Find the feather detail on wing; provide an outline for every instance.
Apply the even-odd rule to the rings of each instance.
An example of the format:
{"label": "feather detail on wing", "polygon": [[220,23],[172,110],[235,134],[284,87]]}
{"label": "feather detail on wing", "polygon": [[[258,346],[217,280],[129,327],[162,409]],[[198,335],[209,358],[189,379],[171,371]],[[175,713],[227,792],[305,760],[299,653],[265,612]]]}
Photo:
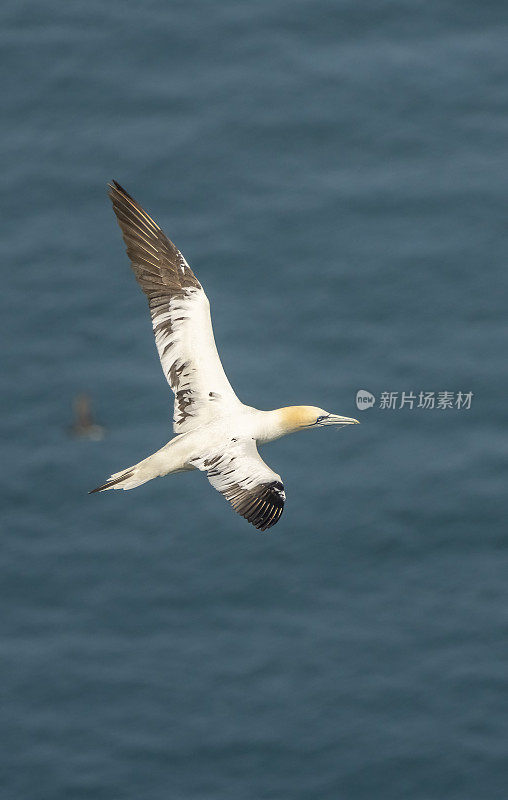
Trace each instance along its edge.
{"label": "feather detail on wing", "polygon": [[254,439],[231,439],[225,447],[218,452],[203,457],[191,459],[192,465],[196,468],[207,472],[207,476],[213,487],[223,494],[235,511],[260,530],[264,531],[276,524],[282,515],[286,496],[281,478],[260,458]]}
{"label": "feather detail on wing", "polygon": [[145,211],[117,182],[113,181],[109,188],[109,194],[120,227],[135,276],[148,300],[156,343],[163,371],[175,395],[174,422],[174,433],[182,433],[209,422],[228,407],[238,405],[239,401],[224,372],[215,344],[208,300],[199,282],[180,252]]}

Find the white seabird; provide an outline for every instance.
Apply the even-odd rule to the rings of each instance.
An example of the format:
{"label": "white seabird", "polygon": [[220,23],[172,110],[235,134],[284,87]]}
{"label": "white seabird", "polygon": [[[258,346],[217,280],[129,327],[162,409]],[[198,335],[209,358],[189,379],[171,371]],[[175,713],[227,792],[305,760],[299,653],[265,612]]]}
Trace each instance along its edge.
{"label": "white seabird", "polygon": [[118,489],[132,489],[159,476],[196,469],[206,472],[209,481],[229,502],[235,511],[262,532],[280,520],[286,498],[282,479],[260,457],[257,446],[277,439],[287,434],[320,426],[357,424],[357,420],[329,413],[320,408],[311,406],[292,406],[269,411],[262,411],[243,404],[235,394],[224,372],[215,344],[208,300],[202,287],[183,256],[147,213],[117,182],[109,184],[109,193],[136,279],[147,296],[157,348],[163,371],[175,396],[173,428],[175,437],[159,450],[137,464],[112,475],[108,481],[89,493]]}

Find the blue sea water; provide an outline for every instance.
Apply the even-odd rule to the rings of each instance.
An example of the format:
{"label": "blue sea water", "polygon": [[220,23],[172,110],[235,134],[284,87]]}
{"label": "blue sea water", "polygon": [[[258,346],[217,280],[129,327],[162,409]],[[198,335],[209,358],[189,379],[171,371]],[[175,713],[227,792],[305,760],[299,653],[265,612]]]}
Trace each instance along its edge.
{"label": "blue sea water", "polygon": [[[6,1],[1,14],[3,80],[1,132],[2,184],[2,531],[0,550],[1,797],[10,800],[495,800],[508,796],[508,750],[507,327],[508,14],[505,3],[464,0],[176,2]],[[196,473],[155,481],[132,492],[87,496],[88,489],[159,447],[170,437],[171,401],[154,348],[145,302],[133,278],[104,188],[115,177],[151,212],[184,253],[208,292],[222,362],[241,400],[264,408],[304,402],[361,419],[362,425],[336,432],[325,429],[278,441],[262,453],[284,480],[288,498],[283,517],[269,535],[259,535]],[[401,391],[474,392],[470,409],[382,409],[381,394]],[[107,437],[98,442],[69,438],[73,397],[88,391]],[[354,399],[361,388],[376,396],[375,407],[358,412]]]}

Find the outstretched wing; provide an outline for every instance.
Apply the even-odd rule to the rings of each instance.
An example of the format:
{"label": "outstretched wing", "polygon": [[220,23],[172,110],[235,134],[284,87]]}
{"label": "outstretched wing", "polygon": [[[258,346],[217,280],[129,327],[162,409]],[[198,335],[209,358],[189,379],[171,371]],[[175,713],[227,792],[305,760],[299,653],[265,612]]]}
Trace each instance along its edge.
{"label": "outstretched wing", "polygon": [[276,524],[282,515],[285,499],[284,487],[280,476],[268,467],[259,455],[254,439],[231,439],[223,449],[215,453],[191,460],[192,465],[198,469],[205,471],[210,482],[229,502],[235,511],[260,530],[264,531]]}
{"label": "outstretched wing", "polygon": [[117,182],[109,184],[109,193],[136,279],[147,297],[158,351],[163,371],[175,395],[174,422],[174,433],[182,433],[209,422],[228,407],[240,404],[224,372],[215,344],[210,314],[209,302],[199,282],[180,252],[145,211]]}

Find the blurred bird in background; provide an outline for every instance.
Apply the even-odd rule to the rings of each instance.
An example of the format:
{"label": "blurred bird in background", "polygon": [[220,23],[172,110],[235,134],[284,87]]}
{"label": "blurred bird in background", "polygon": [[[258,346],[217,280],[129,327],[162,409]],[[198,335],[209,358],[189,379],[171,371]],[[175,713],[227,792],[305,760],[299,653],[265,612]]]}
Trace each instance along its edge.
{"label": "blurred bird in background", "polygon": [[105,435],[105,428],[94,422],[92,412],[92,405],[90,396],[85,393],[80,393],[73,399],[73,407],[75,419],[73,424],[69,429],[70,435],[81,438],[87,438],[95,441],[99,441],[103,439]]}

